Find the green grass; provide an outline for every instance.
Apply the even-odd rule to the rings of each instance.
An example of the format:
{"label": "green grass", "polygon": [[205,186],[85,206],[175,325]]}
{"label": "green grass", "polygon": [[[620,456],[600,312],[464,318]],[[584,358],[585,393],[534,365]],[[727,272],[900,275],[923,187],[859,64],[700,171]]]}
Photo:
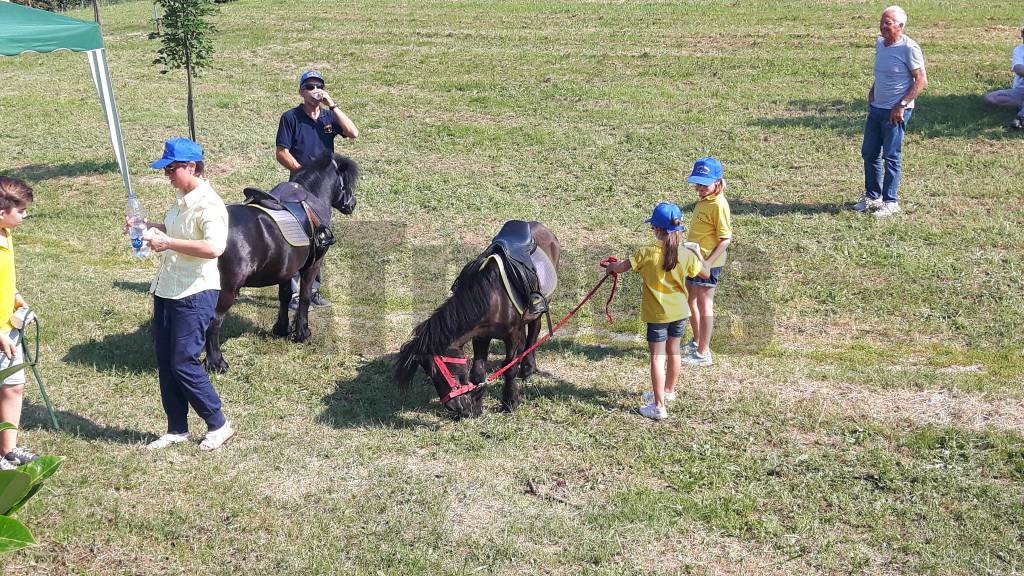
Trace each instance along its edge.
{"label": "green grass", "polygon": [[[1012,113],[984,108],[979,95],[1009,82],[1008,60],[1020,11],[1014,2],[913,2],[908,33],[924,47],[931,82],[908,129],[902,215],[884,222],[847,211],[861,187],[860,141],[879,5],[863,2],[330,2],[305,11],[284,0],[243,0],[221,5],[214,67],[197,82],[197,117],[215,188],[229,201],[240,201],[245,185],[271,186],[286,176],[273,160],[273,137],[280,112],[297,103],[296,78],[310,66],[326,75],[331,93],[362,130],[360,140],[338,145],[363,166],[357,214],[334,224],[341,242],[328,255],[326,286],[335,307],[313,313],[313,341],[300,345],[271,338],[274,291],[248,290],[226,323],[224,351],[232,370],[215,381],[241,434],[219,453],[201,455],[194,444],[152,454],[142,447],[163,425],[148,326],[153,261],[135,261],[120,233],[124,196],[84,56],[66,53],[0,58],[0,172],[29,179],[37,191],[31,219],[17,232],[19,286],[44,319],[42,366],[65,429],[51,430],[31,385],[23,439],[35,449],[68,456],[64,468],[22,514],[41,545],[2,560],[8,574],[583,574],[720,573],[1011,574],[1023,571],[1024,393],[1022,141],[1002,128]],[[456,271],[510,218],[540,218],[559,235],[565,251],[555,314],[562,315],[598,280],[596,261],[650,241],[642,222],[658,199],[693,204],[685,178],[695,157],[712,153],[725,162],[737,239],[717,306],[716,367],[684,372],[671,420],[656,425],[635,414],[640,393],[649,387],[635,275],[625,277],[611,327],[603,320],[603,292],[538,356],[541,368],[517,414],[498,414],[494,392],[478,420],[451,422],[422,378],[403,396],[390,381],[391,358],[413,325],[443,299]],[[134,183],[153,217],[171,204],[174,193],[160,174],[147,168],[167,138],[186,132],[183,77],[154,68],[149,2],[104,6],[104,30]]]}

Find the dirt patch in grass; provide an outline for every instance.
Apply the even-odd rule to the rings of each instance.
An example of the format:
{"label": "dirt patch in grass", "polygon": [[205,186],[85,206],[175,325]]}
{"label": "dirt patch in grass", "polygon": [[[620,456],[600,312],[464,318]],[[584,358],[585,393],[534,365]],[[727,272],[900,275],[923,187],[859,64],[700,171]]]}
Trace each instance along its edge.
{"label": "dirt patch in grass", "polygon": [[827,382],[810,379],[781,380],[774,378],[764,378],[730,372],[727,376],[708,380],[702,390],[696,390],[717,399],[736,398],[755,392],[773,395],[782,406],[788,405],[824,412],[837,413],[855,420],[865,419],[891,422],[908,421],[918,424],[956,425],[974,430],[993,428],[1024,433],[1024,400],[1011,398],[995,399],[982,395],[943,390],[879,390],[850,383]]}

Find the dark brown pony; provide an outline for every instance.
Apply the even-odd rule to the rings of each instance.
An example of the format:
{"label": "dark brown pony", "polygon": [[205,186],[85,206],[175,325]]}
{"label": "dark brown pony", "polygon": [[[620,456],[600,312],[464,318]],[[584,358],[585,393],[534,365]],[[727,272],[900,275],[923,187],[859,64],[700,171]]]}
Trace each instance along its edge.
{"label": "dark brown pony", "polygon": [[[312,246],[296,247],[289,244],[272,218],[263,211],[239,204],[227,206],[229,217],[229,234],[225,250],[218,260],[221,288],[215,316],[206,333],[206,368],[213,372],[224,372],[229,368],[220,350],[220,331],[226,314],[235,301],[242,287],[279,286],[279,312],[272,331],[274,335],[284,337],[289,335],[288,307],[292,294],[290,278],[300,273],[299,305],[295,315],[292,337],[298,343],[309,338],[308,316],[313,280],[320,271],[324,254],[312,258]],[[351,214],[356,206],[355,189],[359,171],[356,163],[345,156],[334,154],[320,157],[298,171],[291,179],[324,204],[346,214]],[[330,225],[330,208],[326,212],[324,225]]]}
{"label": "dark brown pony", "polygon": [[[504,341],[506,364],[537,341],[541,325],[541,316],[528,311],[521,315],[509,299],[497,268],[493,263],[480,269],[486,255],[482,254],[463,268],[453,286],[453,294],[414,329],[412,339],[402,346],[395,365],[395,379],[403,389],[407,388],[417,369],[422,368],[431,380],[444,406],[458,417],[475,417],[481,414],[488,351],[492,338]],[[525,379],[537,371],[535,354],[531,353],[517,365],[503,374],[502,409],[514,411],[521,402],[520,390],[516,378]],[[557,270],[560,254],[560,244],[557,237],[540,222],[529,222],[530,232],[539,250],[543,250]],[[467,363],[462,347],[471,340],[474,354],[471,367]]]}

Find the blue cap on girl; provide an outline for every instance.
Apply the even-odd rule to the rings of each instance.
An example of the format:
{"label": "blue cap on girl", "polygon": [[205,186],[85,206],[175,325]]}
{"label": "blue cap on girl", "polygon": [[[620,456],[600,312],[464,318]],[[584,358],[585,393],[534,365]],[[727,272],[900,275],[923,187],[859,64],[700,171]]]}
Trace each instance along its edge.
{"label": "blue cap on girl", "polygon": [[682,223],[682,211],[677,205],[667,202],[661,202],[655,208],[651,216],[645,222],[649,223],[668,232],[673,232],[685,230],[686,228]]}

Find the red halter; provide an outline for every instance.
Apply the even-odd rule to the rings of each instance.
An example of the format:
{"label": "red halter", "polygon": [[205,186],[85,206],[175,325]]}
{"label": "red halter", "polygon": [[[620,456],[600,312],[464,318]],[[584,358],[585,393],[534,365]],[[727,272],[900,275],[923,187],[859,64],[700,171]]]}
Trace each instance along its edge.
{"label": "red halter", "polygon": [[454,398],[476,389],[478,385],[471,383],[461,384],[454,376],[448,368],[446,364],[467,364],[467,359],[434,355],[433,359],[441,374],[445,379],[450,389],[447,395],[441,398],[441,402],[445,404]]}

